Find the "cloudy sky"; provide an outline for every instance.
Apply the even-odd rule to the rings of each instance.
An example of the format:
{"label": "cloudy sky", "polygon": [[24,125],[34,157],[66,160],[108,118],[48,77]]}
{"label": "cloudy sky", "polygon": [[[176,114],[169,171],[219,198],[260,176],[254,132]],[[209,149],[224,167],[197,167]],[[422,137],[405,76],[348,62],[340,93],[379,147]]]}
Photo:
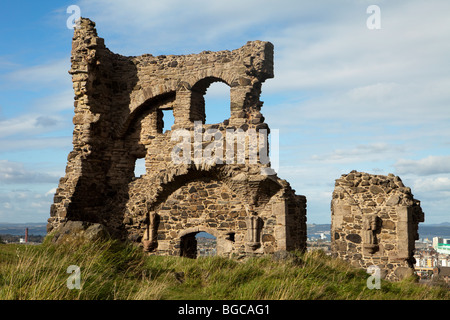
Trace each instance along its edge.
{"label": "cloudy sky", "polygon": [[[279,130],[280,158],[279,176],[289,181],[297,193],[308,197],[308,223],[329,223],[331,195],[335,179],[352,170],[381,174],[393,173],[399,175],[417,199],[421,200],[427,223],[438,223],[450,220],[450,1],[409,1],[344,0],[340,1],[256,0],[206,1],[202,0],[138,1],[83,0],[79,1],[9,1],[2,4],[0,30],[0,222],[46,222],[58,179],[63,176],[72,141],[73,91],[69,71],[72,30],[66,27],[72,13],[66,10],[71,5],[78,5],[82,16],[96,21],[98,33],[112,51],[128,56],[145,54],[186,54],[239,48],[249,40],[271,41],[275,48],[275,78],[265,81],[261,98],[264,102],[263,113],[270,128]],[[229,116],[229,87],[213,83],[206,95],[207,122],[221,121]],[[380,7],[380,19],[374,20],[373,12],[366,12],[370,4]],[[368,28],[368,19],[370,27],[379,21],[381,29]]]}

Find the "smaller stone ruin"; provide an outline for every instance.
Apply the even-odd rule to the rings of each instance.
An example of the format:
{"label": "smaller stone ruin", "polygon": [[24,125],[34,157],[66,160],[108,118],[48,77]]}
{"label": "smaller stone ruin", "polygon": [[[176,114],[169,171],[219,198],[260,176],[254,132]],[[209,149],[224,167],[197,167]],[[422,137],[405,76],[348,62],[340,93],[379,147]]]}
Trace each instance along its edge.
{"label": "smaller stone ruin", "polygon": [[400,178],[392,174],[386,175],[374,175],[361,172],[353,171],[348,174],[344,174],[336,181],[331,203],[332,219],[331,232],[333,256],[349,261],[355,266],[368,269],[375,265],[379,268],[381,277],[389,280],[396,281],[413,274],[415,242],[418,238],[418,223],[424,221],[424,214],[420,206],[420,202],[414,198],[410,188],[404,186]]}

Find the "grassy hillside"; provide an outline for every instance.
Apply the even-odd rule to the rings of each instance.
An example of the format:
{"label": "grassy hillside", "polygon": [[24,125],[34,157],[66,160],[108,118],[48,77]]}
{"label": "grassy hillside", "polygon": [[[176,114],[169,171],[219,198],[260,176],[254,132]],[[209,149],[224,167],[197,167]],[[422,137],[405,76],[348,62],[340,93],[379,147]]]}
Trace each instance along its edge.
{"label": "grassy hillside", "polygon": [[[320,252],[301,254],[288,260],[274,261],[269,257],[253,259],[241,262],[219,257],[200,258],[196,260],[177,257],[146,256],[140,250],[128,245],[112,241],[68,247],[56,246],[46,243],[37,246],[15,245],[0,245],[0,299],[49,299],[54,300],[71,299],[118,299],[122,300],[155,299],[175,300],[182,299],[252,300],[309,299],[418,299],[450,299],[450,294],[448,288],[438,287],[432,288],[417,284],[410,280],[394,283],[382,282],[379,290],[367,288],[366,283],[368,276],[364,271],[354,269],[344,262],[329,258]],[[72,265],[80,266],[81,275],[81,289],[68,289],[67,281],[73,274],[67,273],[67,268]]]}

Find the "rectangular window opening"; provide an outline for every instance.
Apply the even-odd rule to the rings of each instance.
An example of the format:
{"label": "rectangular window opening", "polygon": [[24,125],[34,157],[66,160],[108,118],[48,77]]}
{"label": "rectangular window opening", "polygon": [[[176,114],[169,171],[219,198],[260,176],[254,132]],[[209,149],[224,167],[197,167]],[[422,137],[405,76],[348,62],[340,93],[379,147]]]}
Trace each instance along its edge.
{"label": "rectangular window opening", "polygon": [[173,109],[163,109],[162,112],[162,120],[163,124],[162,129],[162,133],[164,133],[167,131],[171,130],[171,129],[174,124],[174,120]]}
{"label": "rectangular window opening", "polygon": [[135,167],[134,172],[135,177],[139,177],[146,174],[145,162],[145,158],[137,158],[135,163]]}

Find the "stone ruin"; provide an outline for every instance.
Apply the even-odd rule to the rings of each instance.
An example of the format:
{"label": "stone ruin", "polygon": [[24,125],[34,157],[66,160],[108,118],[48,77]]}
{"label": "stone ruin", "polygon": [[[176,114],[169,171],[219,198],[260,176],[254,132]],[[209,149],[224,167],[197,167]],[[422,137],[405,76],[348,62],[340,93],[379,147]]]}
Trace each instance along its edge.
{"label": "stone ruin", "polygon": [[[260,111],[263,104],[260,100],[262,82],[273,77],[273,46],[270,42],[253,41],[236,50],[183,55],[145,55],[128,57],[111,52],[97,34],[94,22],[82,17],[79,27],[74,30],[70,71],[75,95],[73,125],[73,150],[69,153],[65,176],[60,179],[48,221],[48,232],[72,221],[103,225],[113,237],[134,242],[150,254],[196,257],[196,234],[200,232],[210,233],[217,238],[217,253],[222,256],[241,257],[268,254],[281,251],[306,249],[306,198],[295,194],[288,182],[277,177],[267,160],[269,129]],[[230,106],[230,117],[221,123],[207,124],[204,95],[213,82],[222,82],[230,86]],[[163,110],[172,110],[175,122],[170,129],[164,132]],[[146,173],[138,178],[134,173],[136,160],[143,158],[145,162]],[[227,159],[219,161],[224,153]]]}
{"label": "stone ruin", "polygon": [[[48,221],[48,232],[62,230],[56,238],[65,242],[72,241],[68,236],[72,231],[89,239],[95,238],[95,230],[106,231],[113,237],[135,243],[151,254],[196,257],[196,234],[203,231],[217,237],[217,255],[232,257],[243,257],[306,249],[306,197],[295,194],[288,182],[277,177],[267,160],[269,128],[261,112],[260,96],[262,83],[273,76],[273,44],[254,40],[235,50],[183,55],[145,55],[128,57],[111,52],[97,34],[94,22],[82,17],[79,27],[74,30],[70,71],[75,95],[73,125],[73,150],[69,153],[65,176],[60,179]],[[366,270],[374,264],[381,269],[385,278],[395,280],[411,273],[414,247],[419,222],[425,219],[418,200],[414,199],[410,189],[404,186],[399,177],[375,175],[353,171],[337,180],[332,200],[332,254]],[[230,117],[221,123],[207,124],[204,95],[213,82],[223,82],[230,87]],[[174,123],[170,130],[164,131],[164,110],[173,111]],[[136,178],[134,172],[137,159],[145,159],[146,174]]]}
{"label": "stone ruin", "polygon": [[332,219],[331,234],[333,255],[351,262],[354,266],[366,269],[375,266],[379,268],[380,276],[390,280],[398,280],[413,274],[415,240],[418,240],[418,223],[424,221],[424,214],[420,206],[420,202],[414,198],[409,187],[405,187],[399,177],[392,174],[386,175],[373,175],[366,173],[353,171],[348,174],[344,174],[336,181],[331,203]]}

